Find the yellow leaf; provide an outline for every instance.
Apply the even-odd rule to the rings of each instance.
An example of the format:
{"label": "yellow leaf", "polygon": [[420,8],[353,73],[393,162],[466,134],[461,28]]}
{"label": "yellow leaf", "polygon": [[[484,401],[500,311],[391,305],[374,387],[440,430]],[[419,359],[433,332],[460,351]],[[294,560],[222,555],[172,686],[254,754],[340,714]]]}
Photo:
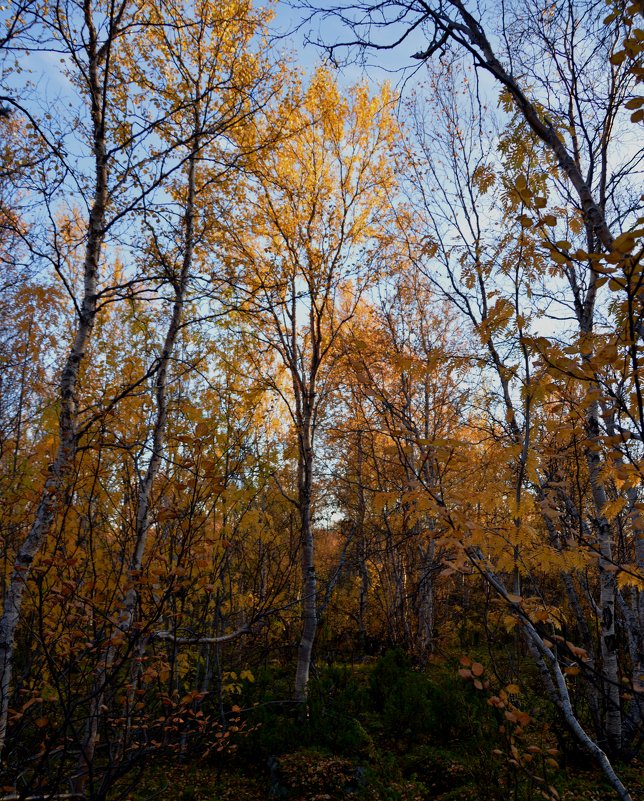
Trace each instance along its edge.
{"label": "yellow leaf", "polygon": [[617,575],[617,583],[619,588],[623,589],[630,586],[634,587],[638,592],[644,592],[644,577],[638,571],[636,565],[631,564],[629,565],[624,565]]}
{"label": "yellow leaf", "polygon": [[603,513],[607,519],[610,521],[614,520],[627,504],[626,498],[619,498],[607,502],[603,509]]}
{"label": "yellow leaf", "polygon": [[507,632],[511,633],[518,624],[517,620],[514,616],[506,615],[503,619],[503,624]]}

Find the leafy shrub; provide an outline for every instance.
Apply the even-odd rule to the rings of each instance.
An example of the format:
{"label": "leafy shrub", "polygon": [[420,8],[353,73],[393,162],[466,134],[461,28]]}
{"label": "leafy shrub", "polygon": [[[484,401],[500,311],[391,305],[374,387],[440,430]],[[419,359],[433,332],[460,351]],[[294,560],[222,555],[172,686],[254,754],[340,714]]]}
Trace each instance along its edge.
{"label": "leafy shrub", "polygon": [[303,748],[314,748],[331,751],[341,756],[365,756],[372,747],[372,740],[356,716],[359,711],[369,706],[369,694],[349,668],[330,667],[309,683],[309,707],[305,710],[288,700],[292,692],[292,676],[288,673],[288,683],[282,671],[265,670],[259,673],[252,688],[257,705],[248,717],[249,727],[260,725],[239,747],[241,756],[251,758],[257,755],[267,758]]}
{"label": "leafy shrub", "polygon": [[239,743],[239,753],[242,758],[254,759],[258,755],[264,758],[274,755],[280,755],[303,747],[325,749],[342,756],[357,756],[367,754],[372,747],[371,739],[359,721],[332,708],[321,707],[309,709],[309,715],[303,718],[303,709],[292,706],[263,706],[259,705],[249,716],[249,720],[255,728],[244,741]]}
{"label": "leafy shrub", "polygon": [[369,678],[369,687],[372,701],[377,711],[383,711],[392,694],[396,692],[403,679],[411,672],[411,662],[408,656],[400,649],[391,649],[378,659]]}
{"label": "leafy shrub", "polygon": [[401,675],[398,681],[392,686],[391,691],[384,704],[382,715],[382,721],[386,732],[395,737],[413,736],[415,738],[429,735],[434,727],[433,713],[429,694],[430,686],[425,676],[411,671]]}
{"label": "leafy shrub", "polygon": [[431,739],[436,745],[453,748],[462,748],[469,751],[472,742],[485,742],[491,745],[498,737],[498,730],[495,724],[495,718],[488,704],[486,695],[476,690],[448,668],[442,672],[436,672],[429,684],[429,695],[431,711]]}
{"label": "leafy shrub", "polygon": [[413,670],[411,662],[405,653],[397,648],[386,652],[376,663],[369,678],[369,686],[370,696],[373,707],[380,715],[385,732],[389,736],[397,738],[407,735],[420,736],[427,734],[431,728],[431,708],[429,698],[429,686],[426,678],[423,674]]}

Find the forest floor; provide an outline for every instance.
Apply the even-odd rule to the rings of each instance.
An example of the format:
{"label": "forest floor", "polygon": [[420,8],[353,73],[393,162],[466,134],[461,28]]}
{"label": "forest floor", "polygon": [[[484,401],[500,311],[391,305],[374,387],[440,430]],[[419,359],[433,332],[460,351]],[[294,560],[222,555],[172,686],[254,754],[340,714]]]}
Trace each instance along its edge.
{"label": "forest floor", "polygon": [[[117,797],[129,801],[391,801],[615,801],[616,795],[589,758],[578,749],[540,694],[511,684],[505,688],[516,695],[500,710],[492,675],[481,690],[458,674],[458,663],[443,662],[418,672],[400,652],[389,652],[374,665],[360,668],[337,665],[324,669],[311,684],[309,717],[303,720],[300,712],[279,700],[288,697],[290,674],[272,669],[260,670],[231,707],[238,733],[212,732],[208,757],[195,747],[183,762],[171,754],[151,760],[131,788],[122,785]],[[644,799],[643,761],[632,760],[629,765],[617,765],[617,771],[635,801]],[[239,713],[239,702],[246,711]]]}
{"label": "forest floor", "polygon": [[[312,788],[308,790],[286,788],[281,792],[271,785],[271,772],[266,764],[260,764],[243,772],[238,769],[220,771],[215,767],[205,764],[183,764],[168,766],[151,765],[136,789],[129,797],[132,801],[247,801],[270,801],[281,798],[297,801],[362,801],[367,798],[376,801],[485,801],[496,799],[514,799],[513,791],[499,786],[489,796],[482,796],[480,787],[468,777],[463,761],[455,758],[445,775],[442,790],[432,790],[411,777],[407,781],[393,778],[388,782],[380,779],[375,787],[366,786],[362,789],[334,792],[325,787],[321,793],[315,769],[311,768]],[[556,782],[559,787],[561,801],[614,801],[616,795],[595,769],[583,770],[576,769],[561,774]],[[644,798],[643,764],[636,762],[621,770],[621,775],[631,792],[634,800]],[[539,799],[544,797],[535,793],[519,797]]]}

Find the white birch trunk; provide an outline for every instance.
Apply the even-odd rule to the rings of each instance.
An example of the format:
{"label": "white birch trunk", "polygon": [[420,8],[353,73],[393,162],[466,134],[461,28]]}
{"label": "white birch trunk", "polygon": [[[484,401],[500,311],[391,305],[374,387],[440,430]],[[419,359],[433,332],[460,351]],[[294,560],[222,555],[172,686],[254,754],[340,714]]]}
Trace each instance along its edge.
{"label": "white birch trunk", "polygon": [[434,616],[434,581],[435,543],[432,538],[425,547],[419,543],[420,573],[418,591],[418,645],[421,659],[424,663],[433,650]]}
{"label": "white birch trunk", "polygon": [[[530,650],[533,655],[544,680],[545,685],[553,701],[559,709],[572,733],[583,748],[591,754],[616,792],[621,801],[632,801],[632,797],[615,772],[607,755],[582,727],[574,712],[567,686],[556,655],[546,643],[519,605],[511,601],[502,581],[490,569],[481,553],[477,550],[471,548],[468,553],[474,566],[482,576],[508,604],[508,605],[518,616]],[[542,659],[536,658],[538,654]]]}
{"label": "white birch trunk", "polygon": [[[187,197],[184,218],[184,249],[180,274],[174,283],[175,295],[170,319],[163,345],[156,374],[156,416],[152,434],[151,456],[143,479],[139,487],[135,525],[135,545],[129,564],[129,576],[130,584],[123,598],[123,614],[119,628],[121,633],[130,634],[135,620],[138,600],[137,579],[141,571],[150,528],[150,510],[152,491],[162,459],[167,416],[167,379],[169,366],[182,320],[187,283],[192,263],[194,239],[195,174],[198,149],[198,137],[195,142],[188,164]],[[84,738],[78,767],[79,771],[74,781],[75,790],[81,793],[91,768],[97,743],[101,708],[104,702],[105,687],[116,656],[115,648],[111,645],[107,649],[103,666],[95,680],[86,732]],[[126,713],[128,724],[130,715]],[[133,706],[129,702],[128,710]]]}
{"label": "white birch trunk", "polygon": [[77,451],[78,405],[78,385],[80,368],[86,352],[96,317],[99,264],[104,237],[108,187],[108,157],[106,151],[102,89],[98,68],[97,42],[92,27],[88,49],[90,58],[89,77],[92,111],[95,176],[93,201],[88,220],[87,240],[83,265],[83,291],[74,338],[62,371],[59,387],[59,444],[39,501],[29,533],[17,552],[10,581],[5,594],[3,610],[0,620],[0,754],[3,750],[6,738],[16,631],[19,624],[23,599],[33,564],[47,537],[64,497],[68,477],[72,469]]}
{"label": "white birch trunk", "polygon": [[311,514],[313,455],[310,421],[306,415],[300,430],[301,444],[298,475],[298,504],[301,528],[302,568],[303,581],[302,588],[302,632],[298,650],[295,683],[294,698],[297,702],[305,703],[308,696],[308,686],[314,641],[317,629],[317,580],[314,561],[315,553]]}
{"label": "white birch trunk", "polygon": [[[588,466],[591,490],[598,525],[597,544],[599,555],[599,570],[600,592],[599,605],[600,649],[602,660],[602,678],[604,683],[605,715],[605,730],[608,747],[614,753],[619,753],[621,746],[622,724],[617,644],[616,639],[615,611],[616,599],[616,574],[612,552],[612,532],[611,527],[604,513],[607,499],[601,476],[601,459],[592,447],[586,450],[586,461]],[[599,405],[597,401],[590,404],[588,415],[588,433],[592,443],[599,434]]]}

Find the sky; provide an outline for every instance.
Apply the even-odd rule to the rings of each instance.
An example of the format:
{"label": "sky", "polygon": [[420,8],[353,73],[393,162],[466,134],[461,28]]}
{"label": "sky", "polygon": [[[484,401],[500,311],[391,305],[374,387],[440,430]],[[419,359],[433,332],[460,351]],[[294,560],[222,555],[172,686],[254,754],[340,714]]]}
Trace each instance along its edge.
{"label": "sky", "polygon": [[[312,43],[317,40],[332,44],[350,39],[352,35],[337,18],[321,14],[313,16],[297,5],[301,0],[275,0],[275,18],[271,26],[276,50],[309,74],[321,63],[330,64],[324,49]],[[352,62],[333,65],[341,87],[345,88],[366,79],[375,87],[387,79],[396,89],[408,96],[412,88],[427,74],[424,65],[413,58],[413,54],[426,47],[427,41],[425,34],[421,31],[394,49],[368,52],[365,57],[366,67],[360,63],[360,54],[354,49]],[[32,69],[32,78],[38,85],[37,97],[47,99],[41,104],[66,104],[73,91],[60,69],[59,58],[53,54],[31,52],[24,60],[24,65]],[[485,94],[494,99],[498,90],[489,76],[479,70],[479,78]],[[312,0],[324,8],[331,5],[332,0]],[[24,80],[24,75],[16,77],[16,92],[20,97],[20,82]],[[10,13],[6,7],[0,16]]]}
{"label": "sky", "polygon": [[[323,47],[312,43],[317,41],[332,44],[350,39],[352,35],[336,18],[320,14],[312,17],[310,13],[298,6],[298,0],[274,0],[275,17],[271,26],[275,48],[293,63],[310,75],[320,63],[333,66],[340,86],[345,88],[366,80],[376,88],[387,79],[395,89],[407,89],[414,84],[416,75],[423,72],[421,63],[412,58],[413,53],[424,47],[425,39],[422,33],[391,51],[374,51],[366,53],[363,65],[358,50],[345,51],[337,56],[344,59],[343,63],[330,61]],[[52,53],[32,51],[20,58],[24,73],[14,74],[10,82],[19,90],[27,78],[38,85],[38,96],[57,103],[70,92],[70,87],[60,68],[58,57]],[[0,8],[0,25],[11,14],[11,4]],[[319,0],[320,5],[324,8],[325,0]]]}
{"label": "sky", "polygon": [[[290,53],[297,64],[309,73],[321,63],[331,64],[323,47],[312,42],[335,44],[352,38],[352,34],[335,17],[319,15],[311,18],[309,12],[297,7],[297,1],[277,0],[275,7],[275,18],[271,27],[272,31],[282,42],[285,54]],[[391,51],[384,50],[368,52],[363,66],[356,48],[345,62],[332,64],[337,70],[337,77],[340,85],[351,86],[365,79],[376,86],[387,80],[394,86],[402,85],[405,81],[409,82],[412,73],[418,72],[419,62],[413,59],[412,55],[423,47],[425,40],[422,34],[418,35]],[[343,54],[338,53],[338,58],[349,55],[346,50]],[[324,0],[320,0],[320,5],[324,8]]]}

